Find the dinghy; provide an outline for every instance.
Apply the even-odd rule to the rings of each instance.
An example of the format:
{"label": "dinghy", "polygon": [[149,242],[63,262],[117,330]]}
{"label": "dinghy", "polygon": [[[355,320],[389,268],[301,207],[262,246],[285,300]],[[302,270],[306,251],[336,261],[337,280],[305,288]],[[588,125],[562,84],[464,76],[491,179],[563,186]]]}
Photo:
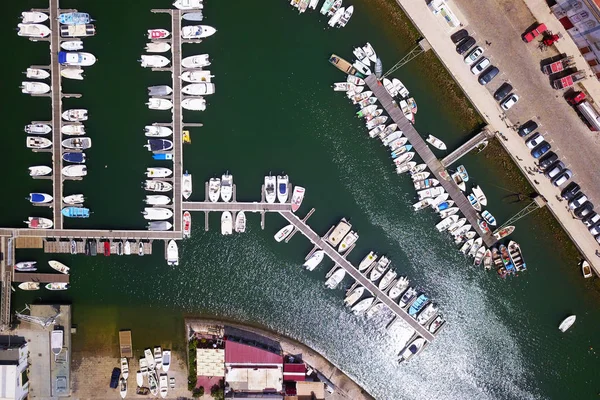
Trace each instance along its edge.
{"label": "dinghy", "polygon": [[70,268],[64,264],[58,261],[54,260],[47,261],[51,268],[52,268],[60,273],[68,275],[69,273]]}
{"label": "dinghy", "polygon": [[69,287],[70,286],[66,283],[52,282],[54,283],[49,283],[45,285],[46,290],[57,291],[67,290]]}
{"label": "dinghy", "polygon": [[166,38],[170,36],[170,32],[164,29],[149,29],[151,30],[147,30],[148,35],[148,39],[153,40],[158,39],[162,39]]}
{"label": "dinghy", "polygon": [[68,52],[60,51],[58,59],[59,63],[63,65],[78,66],[90,66],[96,63],[96,58],[93,54],[85,52]]}
{"label": "dinghy", "polygon": [[84,135],[85,133],[85,126],[82,124],[66,124],[68,125],[63,125],[61,128],[61,133],[65,134],[66,135]]}
{"label": "dinghy", "polygon": [[241,211],[237,213],[235,221],[235,231],[238,233],[244,233],[246,229],[246,216],[244,211]]}
{"label": "dinghy", "polygon": [[47,218],[37,217],[28,217],[28,221],[24,221],[24,223],[26,223],[29,228],[36,229],[48,229],[52,228],[53,224],[53,221]]}
{"label": "dinghy", "polygon": [[27,24],[19,23],[18,26],[18,36],[40,38],[44,38],[50,35],[51,31],[46,25],[40,24]]}
{"label": "dinghy", "polygon": [[68,67],[69,68],[65,68],[61,69],[61,76],[67,79],[78,80],[82,80],[84,79],[82,73],[83,75],[84,70],[80,68]]}
{"label": "dinghy", "polygon": [[232,216],[231,212],[227,211],[226,211],[222,213],[221,220],[221,231],[222,235],[231,235],[233,231],[233,223]]}
{"label": "dinghy", "polygon": [[192,175],[187,172],[187,171],[183,174],[182,179],[182,198],[187,199],[191,196],[192,192]]}
{"label": "dinghy", "polygon": [[62,169],[62,174],[66,177],[82,177],[86,175],[87,175],[87,170],[86,166],[82,165],[69,165],[71,166],[67,166]]}
{"label": "dinghy", "polygon": [[22,12],[20,17],[22,21],[22,23],[27,24],[40,24],[44,22],[49,18],[47,14],[40,12],[31,11],[29,12]]}
{"label": "dinghy", "polygon": [[22,290],[29,291],[39,290],[40,289],[40,285],[39,282],[23,282],[18,285],[18,288]]}
{"label": "dinghy", "polygon": [[176,0],[173,4],[173,6],[181,10],[187,10],[202,9],[203,7],[203,1],[201,0]]}
{"label": "dinghy", "polygon": [[145,126],[145,136],[150,137],[166,137],[171,136],[173,132],[171,128],[165,126],[151,125],[149,126]]}
{"label": "dinghy", "polygon": [[146,207],[142,213],[142,214],[146,220],[165,220],[169,219],[173,216],[173,212],[170,209],[158,207]]}
{"label": "dinghy", "polygon": [[182,81],[190,83],[201,82],[211,82],[211,78],[215,76],[210,74],[210,71],[200,70],[192,70],[190,71],[186,71],[182,73],[181,77]]}
{"label": "dinghy", "polygon": [[70,13],[65,13],[59,14],[58,20],[60,24],[67,25],[71,25],[86,24],[92,21],[88,13],[72,12],[68,12]]}
{"label": "dinghy", "polygon": [[204,111],[206,108],[206,101],[202,98],[186,98],[182,100],[181,105],[184,109],[188,110],[197,111]]}
{"label": "dinghy", "polygon": [[[174,240],[170,240],[168,243],[167,248],[167,264],[170,266],[178,266],[179,262],[178,252],[178,248],[177,244]],[[159,349],[158,354],[155,347],[155,356],[158,355],[160,356],[160,364],[162,364],[162,357],[160,354],[160,348],[157,349]],[[156,366],[159,367],[159,363],[157,362]]]}
{"label": "dinghy", "polygon": [[146,44],[145,50],[150,53],[163,53],[168,51],[171,49],[171,45],[167,42],[151,42]]}
{"label": "dinghy", "polygon": [[37,270],[38,269],[34,266],[38,263],[35,261],[29,261],[25,262],[19,262],[15,264],[14,268],[16,271],[27,272],[33,272]]}
{"label": "dinghy", "polygon": [[169,59],[163,56],[157,55],[142,55],[140,61],[142,67],[147,68],[161,68],[166,66],[170,63]]}
{"label": "dinghy", "polygon": [[149,205],[166,205],[170,203],[172,199],[168,196],[164,195],[147,195],[145,199],[145,203]]}
{"label": "dinghy", "polygon": [[85,109],[69,109],[71,110],[67,110],[62,113],[62,117],[64,120],[73,122],[86,121],[88,118],[88,111]]}
{"label": "dinghy", "polygon": [[76,194],[72,195],[64,196],[63,201],[64,203],[69,205],[80,204],[84,202],[84,195],[82,194]]}
{"label": "dinghy", "polygon": [[44,176],[49,174],[52,172],[52,168],[47,166],[33,166],[29,168],[30,173],[29,171],[30,176]]}
{"label": "dinghy", "polygon": [[448,148],[447,147],[444,142],[432,135],[428,135],[430,136],[425,140],[429,143],[436,148],[440,150],[445,150]]}
{"label": "dinghy", "polygon": [[203,13],[201,12],[194,12],[192,13],[186,13],[182,15],[183,20],[192,21],[202,21],[203,19]]}
{"label": "dinghy", "polygon": [[32,204],[46,204],[52,202],[53,198],[51,195],[43,193],[30,193],[28,199]]}
{"label": "dinghy", "polygon": [[150,110],[168,110],[172,109],[173,105],[173,104],[170,100],[157,98],[150,98],[148,102],[146,104]]}
{"label": "dinghy", "polygon": [[22,93],[29,94],[44,94],[50,92],[50,87],[48,84],[41,82],[35,82],[23,81],[21,87]]}
{"label": "dinghy", "polygon": [[182,93],[190,95],[199,96],[214,94],[215,92],[215,85],[212,83],[195,83],[187,85],[182,88]]}
{"label": "dinghy", "polygon": [[27,68],[26,72],[25,73],[27,78],[32,79],[39,79],[41,80],[46,79],[50,77],[50,73],[47,71],[43,69],[33,68]]}
{"label": "dinghy", "polygon": [[77,138],[72,138],[66,139],[62,141],[62,146],[68,149],[82,149],[82,150],[90,148],[92,144],[91,138],[87,137],[75,137]]}
{"label": "dinghy", "polygon": [[148,223],[147,228],[150,231],[167,231],[172,229],[172,225],[170,222],[166,221],[152,221]]}
{"label": "dinghy", "polygon": [[[191,214],[188,210],[183,213],[182,220],[182,227],[183,237],[188,239],[191,235],[191,222],[192,224]],[[236,232],[237,230],[237,225],[236,227]]]}
{"label": "dinghy", "polygon": [[68,41],[65,41],[60,44],[60,47],[65,50],[70,51],[75,51],[83,49],[83,41],[79,40],[72,40]]}
{"label": "dinghy", "polygon": [[200,68],[211,65],[208,54],[201,54],[187,57],[182,59],[181,64],[183,68]]}
{"label": "dinghy", "polygon": [[29,134],[46,134],[50,133],[52,129],[49,125],[45,124],[30,124],[25,126],[24,131]]}
{"label": "dinghy", "polygon": [[215,27],[204,25],[191,25],[182,27],[181,31],[181,35],[183,39],[199,39],[208,37],[213,35],[216,31]]}
{"label": "dinghy", "polygon": [[62,159],[67,162],[76,163],[81,164],[86,162],[86,157],[85,153],[81,152],[67,152],[63,153]]}
{"label": "dinghy", "polygon": [[150,178],[159,178],[168,177],[172,175],[172,170],[164,167],[150,167],[146,169],[146,176]]}
{"label": "dinghy", "polygon": [[36,149],[40,149],[47,148],[51,146],[52,146],[52,142],[48,139],[42,137],[28,136],[26,139],[26,146],[27,148]]}
{"label": "dinghy", "polygon": [[173,147],[173,142],[169,140],[163,139],[149,139],[144,147],[153,152],[162,151],[167,151],[172,149]]}

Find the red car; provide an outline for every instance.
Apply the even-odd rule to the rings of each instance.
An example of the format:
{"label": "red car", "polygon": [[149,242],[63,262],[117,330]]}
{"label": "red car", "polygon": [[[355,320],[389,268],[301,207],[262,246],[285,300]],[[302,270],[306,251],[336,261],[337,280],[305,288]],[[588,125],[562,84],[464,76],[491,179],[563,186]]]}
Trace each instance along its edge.
{"label": "red car", "polygon": [[534,28],[524,34],[523,34],[522,38],[524,42],[528,43],[532,41],[537,37],[541,35],[546,31],[548,30],[548,29],[545,24],[541,23]]}

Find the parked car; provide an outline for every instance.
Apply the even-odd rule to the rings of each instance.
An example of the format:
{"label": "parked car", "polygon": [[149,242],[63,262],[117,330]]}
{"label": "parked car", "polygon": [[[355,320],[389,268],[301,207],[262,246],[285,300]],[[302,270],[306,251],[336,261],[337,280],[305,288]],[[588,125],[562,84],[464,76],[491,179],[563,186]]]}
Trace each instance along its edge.
{"label": "parked car", "polygon": [[572,182],[564,188],[561,192],[561,196],[566,200],[571,200],[579,193],[581,188],[580,187],[576,182]]}
{"label": "parked car", "polygon": [[468,31],[465,29],[461,29],[450,36],[451,39],[453,43],[457,44],[458,43],[462,40],[469,36]]}
{"label": "parked car", "polygon": [[510,109],[512,107],[518,102],[519,98],[519,96],[513,93],[501,102],[501,107],[506,111]]}
{"label": "parked car", "polygon": [[474,75],[478,75],[490,65],[491,63],[489,59],[485,57],[483,57],[475,63],[471,69],[471,71]]}
{"label": "parked car", "polygon": [[534,131],[534,130],[538,128],[538,124],[535,122],[531,120],[529,120],[520,127],[518,131],[518,134],[522,137],[526,136]]}
{"label": "parked car", "polygon": [[478,80],[481,85],[486,85],[492,81],[499,73],[499,69],[495,66],[491,66],[479,76]]}
{"label": "parked car", "polygon": [[472,50],[465,56],[464,61],[467,65],[471,65],[472,64],[483,54],[484,50],[482,47],[478,46]]}
{"label": "parked car", "polygon": [[544,174],[546,177],[551,179],[557,175],[565,169],[565,165],[562,161],[558,161],[554,163],[549,167],[548,167]]}
{"label": "parked car", "polygon": [[540,167],[543,171],[549,168],[554,162],[558,161],[558,157],[554,152],[550,151],[547,153],[542,157],[540,159],[538,163],[539,169]]}
{"label": "parked car", "polygon": [[522,38],[524,42],[528,43],[532,41],[537,37],[547,30],[547,29],[546,25],[542,23],[537,25],[522,35]]}
{"label": "parked car", "polygon": [[111,375],[110,384],[110,388],[112,388],[114,389],[118,387],[120,375],[121,375],[121,371],[120,368],[114,368]]}
{"label": "parked car", "polygon": [[528,148],[532,149],[538,146],[544,139],[543,135],[542,135],[538,132],[533,135],[525,142]]}
{"label": "parked car", "polygon": [[465,53],[472,47],[476,44],[476,43],[475,39],[470,36],[468,36],[460,42],[456,47],[456,49],[457,53],[461,55]]}
{"label": "parked car", "polygon": [[570,209],[575,209],[579,207],[583,204],[589,199],[587,197],[583,192],[579,192],[568,204]]}
{"label": "parked car", "polygon": [[600,222],[600,215],[595,212],[593,212],[587,216],[583,219],[582,220],[585,225],[589,227],[590,227],[595,224]]}
{"label": "parked car", "polygon": [[598,236],[595,236],[595,238],[598,244],[600,244],[600,235],[596,235]]}
{"label": "parked car", "polygon": [[558,175],[553,178],[552,178],[551,182],[557,187],[559,187],[565,183],[570,179],[572,178],[573,174],[571,170],[569,169],[565,169],[558,174]]}
{"label": "parked car", "polygon": [[531,151],[531,155],[535,158],[539,158],[547,152],[548,152],[551,147],[551,146],[548,142],[544,141],[541,143]]}
{"label": "parked car", "polygon": [[592,235],[597,236],[595,235],[600,235],[600,223],[596,223],[594,224],[588,228],[589,231]]}
{"label": "parked car", "polygon": [[510,84],[505,82],[497,89],[493,96],[496,101],[500,101],[504,99],[512,90],[514,88]]}
{"label": "parked car", "polygon": [[594,206],[591,202],[587,201],[586,202],[576,209],[574,210],[574,214],[576,217],[581,219],[584,218],[592,212],[593,212]]}

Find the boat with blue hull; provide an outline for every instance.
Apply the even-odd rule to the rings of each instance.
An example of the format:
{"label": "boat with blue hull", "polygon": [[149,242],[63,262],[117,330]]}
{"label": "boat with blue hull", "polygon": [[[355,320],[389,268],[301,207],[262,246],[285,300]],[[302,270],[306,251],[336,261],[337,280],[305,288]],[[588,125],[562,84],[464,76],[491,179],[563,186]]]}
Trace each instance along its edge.
{"label": "boat with blue hull", "polygon": [[86,157],[85,153],[81,152],[65,152],[62,157],[64,161],[68,162],[81,164],[86,162]]}
{"label": "boat with blue hull", "polygon": [[153,154],[153,156],[152,156],[154,160],[172,160],[173,158],[173,154],[171,153],[156,153],[158,154]]}
{"label": "boat with blue hull", "polygon": [[410,315],[414,317],[422,310],[429,300],[427,296],[423,294],[420,294],[410,307],[408,312],[409,314]]}
{"label": "boat with blue hull", "polygon": [[43,193],[30,193],[28,198],[27,199],[33,204],[43,204],[51,202],[54,199],[51,195]]}
{"label": "boat with blue hull", "polygon": [[90,214],[90,210],[88,208],[80,207],[66,207],[62,209],[62,215],[66,217],[73,218],[89,218]]}
{"label": "boat with blue hull", "polygon": [[88,13],[70,12],[72,13],[63,13],[59,15],[58,20],[60,24],[71,25],[86,24],[93,21],[90,17]]}
{"label": "boat with blue hull", "polygon": [[169,140],[163,139],[149,139],[144,147],[146,147],[148,150],[153,152],[158,151],[167,151],[172,149],[173,147],[173,142]]}

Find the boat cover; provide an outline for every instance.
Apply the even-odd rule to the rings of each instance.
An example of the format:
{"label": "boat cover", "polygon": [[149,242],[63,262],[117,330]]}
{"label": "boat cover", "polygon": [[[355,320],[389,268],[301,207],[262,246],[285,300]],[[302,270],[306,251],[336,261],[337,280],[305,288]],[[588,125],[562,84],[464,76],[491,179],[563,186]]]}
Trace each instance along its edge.
{"label": "boat cover", "polygon": [[148,142],[151,151],[157,151],[166,150],[172,148],[173,145],[171,141],[163,139],[149,139]]}
{"label": "boat cover", "polygon": [[69,25],[86,24],[90,22],[90,18],[88,13],[64,13],[59,15],[59,23]]}
{"label": "boat cover", "polygon": [[88,208],[80,207],[67,207],[62,210],[62,214],[67,217],[78,218],[88,218],[89,216],[89,210]]}
{"label": "boat cover", "polygon": [[81,163],[85,161],[85,153],[75,152],[69,152],[63,154],[63,160],[70,162],[77,163]]}
{"label": "boat cover", "polygon": [[37,193],[33,193],[31,196],[31,201],[34,203],[39,203],[44,201],[45,198],[46,197],[41,194]]}

